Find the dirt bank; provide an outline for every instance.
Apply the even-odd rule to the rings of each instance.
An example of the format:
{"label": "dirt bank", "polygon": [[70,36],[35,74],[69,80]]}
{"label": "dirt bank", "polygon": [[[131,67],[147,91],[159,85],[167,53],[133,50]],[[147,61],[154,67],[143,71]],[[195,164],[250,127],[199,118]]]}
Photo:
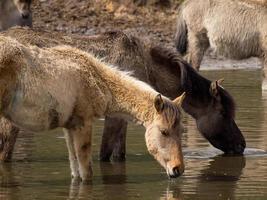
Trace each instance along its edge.
{"label": "dirt bank", "polygon": [[[45,0],[35,0],[33,3],[33,11],[34,27],[47,30],[64,32],[68,33],[91,34],[99,33],[116,29],[124,30],[146,38],[150,40],[159,42],[169,46],[173,46],[173,41],[175,30],[175,21],[177,9],[181,1],[179,0],[167,1],[160,1],[128,0],[124,1],[114,0]],[[170,2],[167,4],[163,2]]]}

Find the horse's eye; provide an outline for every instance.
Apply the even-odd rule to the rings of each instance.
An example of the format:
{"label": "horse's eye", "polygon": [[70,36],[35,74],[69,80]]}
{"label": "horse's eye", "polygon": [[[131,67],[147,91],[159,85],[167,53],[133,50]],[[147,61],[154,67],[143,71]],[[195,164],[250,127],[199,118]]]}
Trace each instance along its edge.
{"label": "horse's eye", "polygon": [[168,131],[164,130],[162,130],[161,133],[162,135],[167,136],[169,135]]}

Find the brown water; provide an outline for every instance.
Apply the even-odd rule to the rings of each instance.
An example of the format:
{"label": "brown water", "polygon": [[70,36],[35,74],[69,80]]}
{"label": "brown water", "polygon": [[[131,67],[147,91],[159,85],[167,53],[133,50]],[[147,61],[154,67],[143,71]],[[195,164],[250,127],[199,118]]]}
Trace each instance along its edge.
{"label": "brown water", "polygon": [[267,199],[267,153],[263,150],[267,150],[267,94],[261,94],[261,71],[243,71],[208,71],[202,73],[211,79],[225,78],[224,86],[232,93],[236,100],[238,108],[236,120],[246,138],[247,146],[244,157],[221,157],[221,152],[211,147],[200,135],[195,128],[194,121],[188,117],[184,120],[186,131],[183,136],[183,141],[186,170],[183,176],[174,180],[169,180],[164,171],[159,165],[147,152],[144,141],[144,128],[133,124],[129,127],[127,141],[127,161],[123,163],[102,163],[98,161],[99,145],[104,121],[98,121],[94,127],[94,176],[92,185],[83,185],[71,184],[70,171],[65,144],[61,130],[53,133],[41,133],[33,135],[21,135],[16,146],[16,150],[13,163],[0,164],[0,199],[100,199],[112,199],[116,200],[135,199],[169,199],[173,200],[188,199],[201,199],[205,200],[226,199]]}

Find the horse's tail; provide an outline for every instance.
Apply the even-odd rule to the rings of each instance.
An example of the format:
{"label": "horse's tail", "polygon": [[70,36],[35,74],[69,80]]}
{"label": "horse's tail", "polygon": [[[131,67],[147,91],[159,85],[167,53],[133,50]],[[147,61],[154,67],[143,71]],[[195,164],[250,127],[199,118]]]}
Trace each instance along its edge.
{"label": "horse's tail", "polygon": [[183,56],[186,53],[187,49],[188,41],[188,37],[187,39],[188,33],[187,26],[182,14],[182,7],[180,7],[178,16],[177,21],[177,28],[175,38],[175,44],[177,51],[179,51]]}

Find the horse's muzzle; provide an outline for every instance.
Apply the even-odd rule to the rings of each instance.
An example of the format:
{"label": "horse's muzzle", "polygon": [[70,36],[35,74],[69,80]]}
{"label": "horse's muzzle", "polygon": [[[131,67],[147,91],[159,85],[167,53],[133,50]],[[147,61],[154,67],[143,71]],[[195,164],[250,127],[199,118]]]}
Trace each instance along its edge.
{"label": "horse's muzzle", "polygon": [[22,13],[21,15],[23,19],[28,19],[30,15],[30,13]]}
{"label": "horse's muzzle", "polygon": [[176,178],[182,175],[184,171],[185,170],[181,167],[174,167],[171,172],[168,172],[168,176],[171,178]]}

